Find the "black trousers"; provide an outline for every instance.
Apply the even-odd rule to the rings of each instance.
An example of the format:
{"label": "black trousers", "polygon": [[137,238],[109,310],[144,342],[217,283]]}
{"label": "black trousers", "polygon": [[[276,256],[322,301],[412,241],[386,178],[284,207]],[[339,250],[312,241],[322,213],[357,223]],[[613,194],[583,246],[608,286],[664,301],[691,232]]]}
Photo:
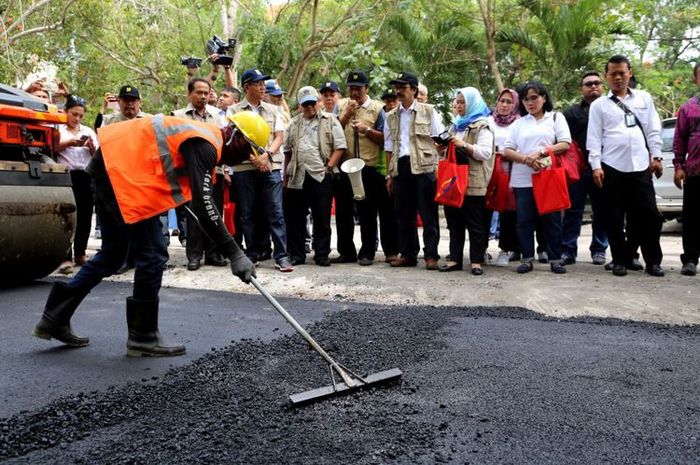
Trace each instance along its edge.
{"label": "black trousers", "polygon": [[337,239],[337,250],[340,255],[343,255],[350,260],[356,260],[357,256],[357,251],[354,242],[354,229],[355,225],[353,212],[354,202],[351,184],[347,174],[341,172],[333,175],[332,185],[333,197],[335,200],[335,216]]}
{"label": "black trousers", "polygon": [[450,235],[449,252],[450,250],[450,260],[461,264],[463,260],[463,252],[466,236],[465,229],[469,234],[469,255],[470,263],[475,264],[483,264],[485,249],[484,245],[488,240],[488,230],[484,219],[487,212],[484,205],[485,200],[485,196],[465,196],[463,205],[459,208],[447,206],[444,207],[445,215]]}
{"label": "black trousers", "polygon": [[398,176],[393,178],[393,190],[395,206],[399,228],[399,251],[401,255],[409,259],[416,259],[419,249],[416,219],[417,212],[421,215],[423,226],[424,259],[438,259],[439,226],[437,205],[434,201],[436,179],[434,172],[415,175],[411,173],[410,162],[410,157],[405,156],[398,159]]}
{"label": "black trousers", "polygon": [[639,172],[621,172],[603,163],[604,176],[603,191],[605,225],[614,264],[627,265],[634,256],[637,243],[641,246],[641,250],[646,266],[657,265],[661,263],[663,256],[660,245],[660,234],[662,222],[662,218],[656,206],[655,194],[650,171],[646,170]]}
{"label": "black trousers", "polygon": [[516,231],[517,213],[514,211],[504,211],[499,214],[499,220],[500,224],[499,229],[499,248],[504,251],[520,253],[520,246]]}
{"label": "black trousers", "polygon": [[[206,238],[201,230],[190,216],[185,212],[187,216],[187,233],[186,254],[188,261],[193,260],[200,260],[205,256],[211,256],[217,254],[214,246],[209,239]],[[219,212],[223,212],[223,194],[225,186],[225,182],[222,174],[216,174],[216,181],[213,186],[214,202]]]}
{"label": "black trousers", "polygon": [[362,179],[366,197],[357,203],[360,221],[361,237],[362,243],[358,257],[374,260],[376,249],[377,229],[377,218],[379,217],[380,242],[385,256],[398,254],[397,222],[394,212],[393,201],[387,192],[385,177],[374,168],[365,166],[362,171]]}
{"label": "black trousers", "polygon": [[689,262],[697,265],[700,253],[700,176],[692,176],[686,178],[683,192],[682,231],[683,254],[681,256],[681,260],[684,264]]}
{"label": "black trousers", "polygon": [[309,208],[311,208],[313,224],[313,248],[315,252],[314,259],[327,258],[330,253],[331,231],[331,209],[333,196],[332,179],[330,175],[326,175],[322,182],[317,182],[307,172],[302,189],[285,189],[283,202],[287,229],[287,240],[288,252],[292,260],[302,264],[305,260],[306,219]]}
{"label": "black trousers", "polygon": [[94,202],[94,196],[91,176],[83,170],[70,170],[72,185],[72,189],[74,194],[76,205],[76,225],[73,243],[73,256],[72,258],[70,249],[67,253],[66,260],[70,260],[74,257],[77,258],[85,255],[92,223],[92,218]]}

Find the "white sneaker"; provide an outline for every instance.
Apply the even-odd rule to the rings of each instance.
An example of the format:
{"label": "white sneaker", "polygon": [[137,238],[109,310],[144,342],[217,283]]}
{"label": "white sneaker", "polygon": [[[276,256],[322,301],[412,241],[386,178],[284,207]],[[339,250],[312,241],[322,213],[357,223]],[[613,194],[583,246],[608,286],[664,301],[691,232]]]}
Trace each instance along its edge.
{"label": "white sneaker", "polygon": [[500,267],[504,267],[508,266],[510,260],[509,259],[510,256],[509,252],[508,252],[501,250],[498,256],[495,264]]}

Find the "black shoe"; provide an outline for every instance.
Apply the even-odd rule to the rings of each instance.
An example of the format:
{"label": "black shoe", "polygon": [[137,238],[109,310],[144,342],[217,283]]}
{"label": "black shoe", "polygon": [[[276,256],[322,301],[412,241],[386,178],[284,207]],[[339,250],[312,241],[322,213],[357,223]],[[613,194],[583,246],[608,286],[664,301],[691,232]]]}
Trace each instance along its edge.
{"label": "black shoe", "polygon": [[637,258],[633,258],[627,265],[628,270],[636,271],[640,271],[644,270],[644,266],[641,264]]}
{"label": "black shoe", "polygon": [[684,263],[681,269],[681,274],[687,276],[695,276],[696,274],[696,264],[691,262],[686,262],[688,263]]}
{"label": "black shoe", "polygon": [[42,317],[33,330],[32,335],[36,337],[48,340],[53,339],[58,340],[71,347],[82,347],[89,345],[89,338],[85,337],[81,337],[73,333],[70,323],[70,319],[78,306],[89,292],[75,288],[71,288],[62,282],[54,282],[46,303]]}
{"label": "black shoe", "polygon": [[272,253],[268,251],[269,252],[264,252],[258,255],[258,261],[263,261],[270,260],[272,257]]}
{"label": "black shoe", "polygon": [[330,263],[336,264],[345,263],[353,263],[357,261],[357,257],[354,257],[341,254],[337,257],[330,259]]}
{"label": "black shoe", "polygon": [[438,271],[443,272],[445,272],[458,271],[463,269],[463,264],[448,260],[449,261],[445,264],[439,266]]}
{"label": "black shoe", "polygon": [[177,356],[185,354],[185,347],[182,345],[175,345],[169,346],[164,343],[158,330],[158,312],[159,302],[157,299],[152,301],[136,299],[132,297],[127,297],[127,323],[128,329],[127,352],[127,356],[132,357],[138,357],[145,356],[156,357]]}
{"label": "black shoe", "polygon": [[293,257],[291,257],[290,260],[292,266],[302,265],[305,264],[305,258]]}
{"label": "black shoe", "polygon": [[227,265],[229,263],[224,258],[217,254],[216,255],[212,255],[208,256],[205,257],[204,264],[210,266],[223,267]]}
{"label": "black shoe", "polygon": [[562,264],[565,265],[572,265],[576,263],[576,259],[568,255],[564,254],[562,254]]}
{"label": "black shoe", "polygon": [[314,257],[314,259],[315,263],[319,266],[326,267],[330,266],[332,262],[328,257]]}
{"label": "black shoe", "polygon": [[365,257],[358,259],[358,261],[359,265],[364,266],[369,266],[373,264],[373,260],[369,258]]}
{"label": "black shoe", "polygon": [[566,273],[566,269],[563,263],[551,263],[550,265],[550,269],[553,273],[558,274],[564,274]]}
{"label": "black shoe", "polygon": [[604,269],[607,271],[612,271],[614,267],[614,263],[612,261],[606,264],[605,263]]}
{"label": "black shoe", "polygon": [[531,262],[523,262],[517,267],[516,271],[517,273],[522,274],[530,272],[533,270],[533,263]]}
{"label": "black shoe", "polygon": [[471,270],[471,274],[475,276],[478,276],[483,275],[483,269],[480,267],[472,267]]}
{"label": "black shoe", "polygon": [[618,265],[614,264],[612,268],[612,271],[615,276],[626,276],[627,274],[627,267],[624,265]]}
{"label": "black shoe", "polygon": [[187,264],[187,270],[192,271],[198,270],[201,266],[201,262],[200,259],[190,259]]}
{"label": "black shoe", "polygon": [[645,268],[646,273],[652,276],[658,277],[662,277],[666,275],[664,271],[660,265],[651,265]]}

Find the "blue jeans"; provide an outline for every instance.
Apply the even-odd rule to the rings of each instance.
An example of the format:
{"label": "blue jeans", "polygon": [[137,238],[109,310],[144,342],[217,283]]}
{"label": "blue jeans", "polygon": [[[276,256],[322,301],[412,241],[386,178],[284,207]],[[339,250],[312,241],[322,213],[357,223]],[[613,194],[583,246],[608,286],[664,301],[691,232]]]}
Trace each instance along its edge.
{"label": "blue jeans", "polygon": [[[261,209],[265,214],[274,246],[273,259],[278,262],[281,258],[288,258],[287,243],[287,233],[282,204],[282,183],[280,169],[265,173],[254,170],[249,171],[235,172],[233,182],[236,190],[237,208],[240,213],[240,223],[246,246],[246,252],[249,256],[258,254],[262,251],[254,250],[255,244],[259,243],[255,239],[257,233],[254,218],[256,209]],[[257,205],[256,198],[262,199],[263,204]]]}
{"label": "blue jeans", "polygon": [[163,269],[169,258],[159,215],[152,217],[134,224],[125,224],[117,205],[111,185],[105,174],[95,176],[95,194],[101,217],[102,246],[100,251],[82,267],[79,271],[68,283],[68,287],[89,290],[95,287],[101,280],[114,274],[124,263],[128,251],[134,261],[135,267],[133,297],[142,300],[156,300],[161,286]]}
{"label": "blue jeans", "polygon": [[602,190],[593,185],[591,169],[587,169],[581,173],[581,179],[577,182],[569,185],[569,192],[571,203],[571,208],[565,211],[563,222],[562,239],[562,253],[576,260],[577,254],[577,242],[580,235],[585,205],[586,196],[590,195],[592,211],[592,237],[589,249],[592,256],[598,254],[605,254],[608,244],[608,240],[604,224]]}
{"label": "blue jeans", "polygon": [[535,251],[534,238],[535,234],[536,222],[538,215],[541,220],[547,248],[547,253],[550,263],[561,261],[562,248],[561,244],[562,240],[562,212],[559,211],[543,215],[539,215],[536,206],[532,188],[529,187],[525,188],[514,188],[516,199],[516,212],[517,216],[516,225],[516,231],[521,248],[522,262],[534,261]]}

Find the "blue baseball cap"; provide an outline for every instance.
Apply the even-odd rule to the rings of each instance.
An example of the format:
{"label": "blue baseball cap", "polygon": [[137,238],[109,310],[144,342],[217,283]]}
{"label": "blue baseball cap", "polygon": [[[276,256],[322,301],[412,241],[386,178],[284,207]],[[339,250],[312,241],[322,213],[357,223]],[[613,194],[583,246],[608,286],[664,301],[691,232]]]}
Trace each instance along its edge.
{"label": "blue baseball cap", "polygon": [[275,96],[280,96],[284,94],[285,93],[279,84],[274,80],[269,80],[265,82],[266,88],[265,92],[270,95]]}
{"label": "blue baseball cap", "polygon": [[335,92],[340,93],[340,90],[338,84],[334,81],[325,81],[321,86],[318,91],[322,93],[326,90],[331,90]]}
{"label": "blue baseball cap", "polygon": [[270,79],[270,76],[263,74],[260,70],[256,69],[249,69],[244,71],[242,75],[241,80],[242,85],[245,85],[246,83],[264,81]]}
{"label": "blue baseball cap", "polygon": [[301,105],[308,102],[318,102],[318,97],[319,99],[318,93],[314,87],[310,86],[306,86],[299,89],[297,97],[298,103]]}

